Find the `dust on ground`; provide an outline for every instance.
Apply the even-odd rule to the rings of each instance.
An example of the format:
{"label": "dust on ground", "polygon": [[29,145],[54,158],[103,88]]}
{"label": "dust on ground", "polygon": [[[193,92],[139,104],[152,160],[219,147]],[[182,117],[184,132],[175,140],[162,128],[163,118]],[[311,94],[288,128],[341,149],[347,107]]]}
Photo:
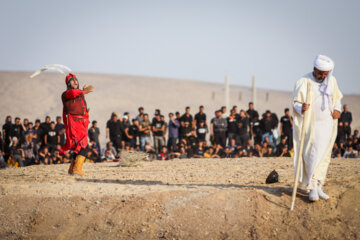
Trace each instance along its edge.
{"label": "dust on ground", "polygon": [[[307,194],[303,189],[299,189],[294,211],[289,211],[293,180],[292,160],[288,158],[242,158],[240,159],[193,159],[145,162],[140,162],[134,167],[120,167],[118,163],[85,164],[84,169],[88,175],[81,177],[67,175],[68,164],[47,166],[32,166],[24,168],[0,170],[0,239],[183,239],[360,239],[360,188],[360,159],[333,159],[329,167],[328,180],[324,189],[332,198],[309,204]],[[266,177],[274,168],[279,172],[281,182],[269,185],[265,184]]]}

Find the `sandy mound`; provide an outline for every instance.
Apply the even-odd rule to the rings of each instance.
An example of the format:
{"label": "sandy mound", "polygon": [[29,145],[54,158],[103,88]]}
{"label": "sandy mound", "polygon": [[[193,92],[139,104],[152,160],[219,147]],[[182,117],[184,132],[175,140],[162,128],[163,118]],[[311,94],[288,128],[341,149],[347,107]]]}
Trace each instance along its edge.
{"label": "sandy mound", "polygon": [[[276,158],[270,159],[245,158],[241,159],[192,159],[165,161],[143,162],[136,167],[118,167],[118,163],[85,164],[84,169],[88,174],[83,177],[75,177],[67,176],[66,171],[69,165],[33,166],[21,169],[8,169],[0,171],[0,239],[36,238],[49,239],[232,239],[359,239],[360,213],[360,184],[360,162],[356,159],[333,159],[329,169],[328,178],[325,190],[331,196],[331,200],[309,203],[305,191],[299,189],[295,210],[290,213],[289,206],[291,197],[293,173],[291,158]],[[267,174],[275,168],[280,174],[280,183],[269,185],[264,184]]]}

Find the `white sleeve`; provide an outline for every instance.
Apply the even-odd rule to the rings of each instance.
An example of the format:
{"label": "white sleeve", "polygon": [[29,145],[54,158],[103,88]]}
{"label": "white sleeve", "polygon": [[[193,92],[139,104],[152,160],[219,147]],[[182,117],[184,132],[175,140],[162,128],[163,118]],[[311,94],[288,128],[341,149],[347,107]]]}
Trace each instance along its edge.
{"label": "white sleeve", "polygon": [[340,112],[341,112],[341,101],[340,100],[336,102],[334,106],[334,110],[336,110]]}
{"label": "white sleeve", "polygon": [[294,104],[294,108],[298,114],[303,115],[302,112],[302,104],[297,102],[295,103]]}

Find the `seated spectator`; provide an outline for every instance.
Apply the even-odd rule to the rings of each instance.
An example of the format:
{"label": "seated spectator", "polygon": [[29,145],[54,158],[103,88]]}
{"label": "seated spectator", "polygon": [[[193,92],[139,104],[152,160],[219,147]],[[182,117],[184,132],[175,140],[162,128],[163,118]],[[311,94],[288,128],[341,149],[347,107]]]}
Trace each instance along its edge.
{"label": "seated spectator", "polygon": [[20,167],[24,167],[25,154],[19,143],[19,141],[17,137],[13,137],[11,142],[10,145],[10,165],[13,165],[15,168]]}
{"label": "seated spectator", "polygon": [[282,136],[279,144],[277,145],[276,150],[276,155],[279,156],[282,154],[284,146],[287,145],[287,136]]}
{"label": "seated spectator", "polygon": [[332,156],[330,157],[335,158],[340,158],[342,157],[341,152],[341,151],[338,146],[337,143],[334,143],[334,145],[332,151]]}
{"label": "seated spectator", "polygon": [[271,145],[270,145],[266,148],[267,150],[263,155],[263,157],[273,157],[277,156],[273,153],[273,149]]}
{"label": "seated spectator", "polygon": [[255,150],[253,154],[255,157],[262,157],[263,155],[262,149],[260,145],[261,144],[256,144],[255,146]]}
{"label": "seated spectator", "polygon": [[231,151],[234,151],[237,147],[236,143],[236,139],[234,138],[235,139],[231,139],[230,142],[230,144],[226,147],[230,148]]}
{"label": "seated spectator", "polygon": [[358,155],[358,151],[353,149],[353,146],[351,145],[349,146],[348,146],[346,151],[345,152],[343,156],[345,158],[356,158],[360,157]]}
{"label": "seated spectator", "polygon": [[52,157],[52,163],[55,164],[62,164],[64,163],[62,158],[59,153],[59,150],[55,149],[57,150],[54,150],[54,154],[50,157]]}
{"label": "seated spectator", "polygon": [[[35,145],[33,141],[32,140],[32,136],[30,135],[26,135],[25,140],[21,147],[24,151],[25,157],[25,161],[24,165],[27,166],[31,165],[35,163]],[[31,124],[30,122],[29,126]]]}
{"label": "seated spectator", "polygon": [[91,163],[100,162],[100,154],[99,156],[96,146],[96,142],[95,145],[90,146],[90,148],[88,152],[87,153],[87,157],[86,155],[87,161],[88,159]]}
{"label": "seated spectator", "polygon": [[159,160],[169,160],[169,152],[167,151],[167,147],[165,146],[163,146],[161,151],[159,155]]}
{"label": "seated spectator", "polygon": [[226,147],[225,150],[224,155],[223,153],[222,158],[233,158],[234,155],[231,149],[229,148],[231,147]]}
{"label": "seated spectator", "polygon": [[40,150],[39,155],[39,160],[40,164],[45,165],[53,164],[52,163],[52,157],[47,146],[45,146],[41,149],[43,150]]}
{"label": "seated spectator", "polygon": [[281,154],[280,153],[279,157],[291,157],[291,155],[288,149],[288,145],[286,144],[282,147]]}
{"label": "seated spectator", "polygon": [[204,157],[204,153],[203,142],[200,141],[198,144],[198,146],[194,155],[192,156],[195,158],[202,158]]}
{"label": "seated spectator", "polygon": [[249,139],[246,146],[245,145],[245,149],[248,155],[250,154],[250,152],[253,154],[252,152],[254,151],[253,143],[252,139]]}
{"label": "seated spectator", "polygon": [[207,149],[204,154],[204,158],[220,158],[220,156],[216,154],[215,155],[215,151],[213,147],[211,147]]}
{"label": "seated spectator", "polygon": [[[110,141],[106,144],[106,148],[104,154],[106,159],[107,157],[105,156],[108,156],[110,158],[112,159],[108,159],[106,160],[111,160],[116,158],[117,154],[116,150],[113,146],[113,142],[111,141]],[[111,157],[112,156],[114,157]]]}

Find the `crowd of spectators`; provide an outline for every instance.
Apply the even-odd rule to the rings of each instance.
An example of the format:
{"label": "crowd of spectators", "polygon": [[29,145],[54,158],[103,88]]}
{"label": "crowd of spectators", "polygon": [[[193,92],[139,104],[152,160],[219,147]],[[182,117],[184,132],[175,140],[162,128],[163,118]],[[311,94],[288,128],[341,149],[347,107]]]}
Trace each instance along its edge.
{"label": "crowd of spectators", "polygon": [[[248,110],[240,110],[235,106],[228,112],[225,106],[216,111],[209,122],[203,105],[199,107],[199,112],[192,116],[190,107],[186,107],[185,113],[176,112],[168,114],[168,122],[158,108],[151,119],[141,106],[138,110],[138,115],[132,119],[127,111],[121,116],[113,112],[106,125],[106,145],[103,150],[100,145],[100,131],[95,120],[93,121],[88,131],[89,141],[88,161],[94,162],[107,161],[116,161],[120,156],[121,151],[146,151],[153,159],[166,160],[176,158],[228,158],[251,157],[291,157],[293,153],[292,131],[293,121],[289,108],[284,110],[284,115],[279,119],[276,114],[268,110],[260,116],[250,102]],[[48,115],[42,123],[38,118],[34,124],[27,119],[15,118],[14,123],[11,116],[7,116],[0,137],[1,165],[25,166],[36,164],[60,164],[70,162],[72,157],[71,152],[60,157],[60,150],[65,141],[65,127],[60,116],[53,123]],[[360,149],[358,130],[351,131],[352,116],[345,104],[344,109],[338,122],[338,135],[332,151],[332,157],[355,158],[359,157],[358,153]]]}

